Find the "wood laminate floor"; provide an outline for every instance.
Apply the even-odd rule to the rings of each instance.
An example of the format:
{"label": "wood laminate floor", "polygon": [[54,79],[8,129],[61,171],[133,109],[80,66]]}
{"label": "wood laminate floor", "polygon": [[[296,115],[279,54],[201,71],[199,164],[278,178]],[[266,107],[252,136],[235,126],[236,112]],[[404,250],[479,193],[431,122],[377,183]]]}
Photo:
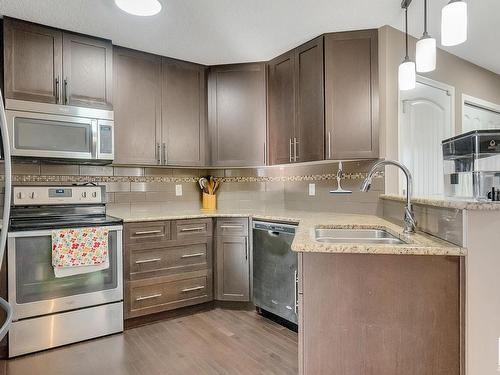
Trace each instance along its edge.
{"label": "wood laminate floor", "polygon": [[120,334],[68,346],[10,360],[4,363],[7,375],[69,375],[98,374],[113,375],[117,374],[134,375],[206,375],[210,374],[235,375],[255,375],[259,374],[274,375],[293,375],[298,373],[298,361],[297,334],[251,311],[217,309],[215,309],[131,329]]}

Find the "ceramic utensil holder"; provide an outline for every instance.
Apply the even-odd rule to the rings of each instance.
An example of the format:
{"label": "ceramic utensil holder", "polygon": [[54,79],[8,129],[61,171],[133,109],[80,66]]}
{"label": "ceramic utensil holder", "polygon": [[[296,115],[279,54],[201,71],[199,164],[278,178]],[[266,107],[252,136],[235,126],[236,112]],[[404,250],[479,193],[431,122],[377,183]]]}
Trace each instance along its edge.
{"label": "ceramic utensil holder", "polygon": [[216,210],[216,195],[212,195],[205,193],[203,193],[202,198],[202,208],[205,210]]}

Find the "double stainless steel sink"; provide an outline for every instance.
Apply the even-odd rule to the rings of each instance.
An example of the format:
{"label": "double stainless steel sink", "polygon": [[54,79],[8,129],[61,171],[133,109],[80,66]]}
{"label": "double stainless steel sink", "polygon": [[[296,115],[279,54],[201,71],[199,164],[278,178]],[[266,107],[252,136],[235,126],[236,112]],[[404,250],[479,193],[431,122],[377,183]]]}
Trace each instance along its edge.
{"label": "double stainless steel sink", "polygon": [[380,229],[350,229],[328,228],[315,228],[315,240],[320,242],[331,243],[348,243],[371,244],[378,244],[382,245],[385,244],[392,245],[405,244],[406,242],[384,230]]}

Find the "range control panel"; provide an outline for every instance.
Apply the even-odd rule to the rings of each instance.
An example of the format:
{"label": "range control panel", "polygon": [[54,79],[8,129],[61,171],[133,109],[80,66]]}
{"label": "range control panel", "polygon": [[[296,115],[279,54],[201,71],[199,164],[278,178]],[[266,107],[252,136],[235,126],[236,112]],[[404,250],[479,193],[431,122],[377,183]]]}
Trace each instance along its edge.
{"label": "range control panel", "polygon": [[105,186],[13,186],[13,206],[39,205],[66,204],[92,204],[105,203]]}

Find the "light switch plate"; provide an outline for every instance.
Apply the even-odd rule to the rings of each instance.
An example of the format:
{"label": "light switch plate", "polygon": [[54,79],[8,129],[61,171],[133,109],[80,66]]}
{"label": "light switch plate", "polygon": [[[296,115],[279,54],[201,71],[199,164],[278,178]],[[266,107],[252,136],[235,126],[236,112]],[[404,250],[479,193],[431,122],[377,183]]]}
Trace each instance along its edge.
{"label": "light switch plate", "polygon": [[309,186],[309,196],[314,196],[317,194],[315,194],[316,192],[315,185],[314,183],[310,183]]}
{"label": "light switch plate", "polygon": [[181,184],[177,184],[175,187],[175,192],[176,196],[182,196],[183,194],[182,186]]}

